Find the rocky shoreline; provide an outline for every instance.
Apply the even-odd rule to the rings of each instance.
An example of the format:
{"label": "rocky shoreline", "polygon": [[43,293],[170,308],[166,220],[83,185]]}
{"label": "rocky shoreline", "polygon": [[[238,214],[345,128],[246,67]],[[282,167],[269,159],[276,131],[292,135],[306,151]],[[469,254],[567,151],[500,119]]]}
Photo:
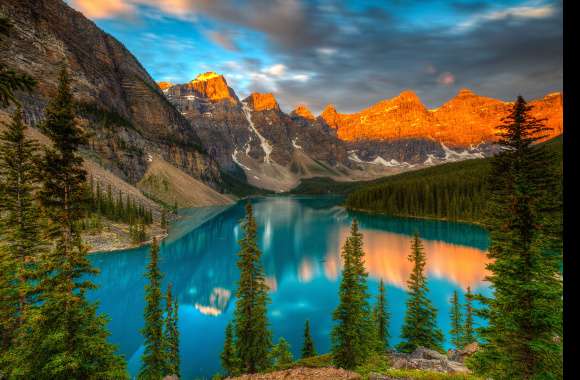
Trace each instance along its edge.
{"label": "rocky shoreline", "polygon": [[107,252],[107,253],[140,247],[151,243],[154,236],[159,242],[167,237],[167,232],[158,225],[153,225],[150,230],[151,239],[143,242],[136,243],[131,240],[128,229],[129,229],[128,225],[120,223],[112,223],[110,222],[99,231],[89,231],[82,234],[83,241],[88,247],[88,253],[90,254]]}

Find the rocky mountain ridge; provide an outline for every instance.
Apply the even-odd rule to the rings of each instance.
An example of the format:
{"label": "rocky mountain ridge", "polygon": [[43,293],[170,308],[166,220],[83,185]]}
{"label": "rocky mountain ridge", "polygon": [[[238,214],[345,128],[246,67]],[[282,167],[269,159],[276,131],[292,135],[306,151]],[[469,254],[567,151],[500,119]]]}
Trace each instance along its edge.
{"label": "rocky mountain ridge", "polygon": [[[437,110],[428,110],[413,91],[405,91],[396,97],[382,101],[356,114],[342,114],[329,104],[317,118],[305,105],[300,105],[288,114],[284,114],[272,93],[253,93],[241,101],[222,75],[212,72],[197,77],[195,81],[204,81],[203,91],[192,92],[188,83],[174,85],[162,91],[191,123],[212,157],[229,173],[257,186],[277,191],[287,191],[304,178],[319,176],[329,177],[339,180],[356,180],[369,179],[431,165],[474,158],[482,158],[495,152],[495,128],[509,111],[510,103],[477,95],[465,89]],[[562,133],[562,115],[561,96],[549,95],[543,99],[531,102],[538,117],[548,117],[548,125],[556,127],[552,135]]]}
{"label": "rocky mountain ridge", "polygon": [[0,51],[0,60],[37,80],[38,84],[32,94],[19,94],[27,122],[33,126],[42,121],[44,108],[48,98],[56,92],[58,74],[64,63],[70,72],[72,90],[78,106],[79,122],[90,136],[90,142],[87,149],[102,165],[130,183],[136,184],[146,172],[150,155],[158,155],[195,178],[209,184],[216,189],[221,189],[220,167],[206,154],[199,138],[187,120],[166,100],[158,86],[133,55],[117,40],[101,30],[92,22],[60,0],[0,0],[0,10],[9,17],[13,25],[10,37]]}
{"label": "rocky mountain ridge", "polygon": [[[288,114],[282,111],[273,93],[252,93],[242,101],[221,74],[206,71],[183,85],[166,82],[157,84],[131,53],[118,41],[61,0],[0,0],[0,10],[14,22],[12,37],[0,51],[0,60],[36,78],[39,84],[32,94],[17,94],[23,105],[26,121],[34,127],[41,122],[48,98],[55,92],[58,73],[64,62],[70,70],[80,124],[90,136],[90,143],[84,149],[86,157],[135,187],[146,175],[150,176],[154,158],[176,168],[173,179],[185,184],[182,174],[209,185],[211,191],[228,191],[226,177],[274,191],[289,191],[305,177],[328,177],[342,181],[365,180],[445,162],[481,157],[494,153],[494,128],[509,109],[509,103],[479,96],[465,90],[436,110],[427,109],[414,92],[406,91],[392,99],[384,100],[358,113],[342,115],[331,104],[317,117],[303,104]],[[531,103],[537,115],[548,119],[548,125],[555,128],[555,134],[562,131],[562,94],[552,94]],[[157,192],[171,186],[155,187]]]}
{"label": "rocky mountain ridge", "polygon": [[[509,114],[512,103],[478,95],[468,89],[461,89],[456,96],[438,108],[430,110],[425,107],[417,95],[411,91],[405,91],[391,99],[381,101],[359,112],[351,114],[339,114],[333,105],[328,105],[320,116],[330,126],[336,129],[339,138],[346,141],[373,140],[388,140],[408,138],[426,138],[435,140],[454,148],[465,148],[482,143],[497,142],[496,126],[500,125],[503,118]],[[546,119],[546,125],[552,129],[549,138],[561,134],[563,130],[563,102],[561,93],[551,93],[540,99],[531,101],[532,115],[540,119]]]}
{"label": "rocky mountain ridge", "polygon": [[[267,93],[253,93],[241,101],[233,91],[228,98],[212,96],[217,88],[231,89],[223,76],[213,73],[206,73],[205,93],[192,92],[188,84],[177,84],[163,91],[167,98],[190,122],[210,155],[230,174],[253,185],[276,191],[286,191],[297,185],[301,178],[316,176],[328,176],[347,179],[353,178],[353,167],[358,165],[349,160],[346,145],[336,137],[336,133],[322,122],[312,117],[306,118],[296,114],[288,115],[281,110],[273,94]],[[357,179],[368,174],[359,169]]]}

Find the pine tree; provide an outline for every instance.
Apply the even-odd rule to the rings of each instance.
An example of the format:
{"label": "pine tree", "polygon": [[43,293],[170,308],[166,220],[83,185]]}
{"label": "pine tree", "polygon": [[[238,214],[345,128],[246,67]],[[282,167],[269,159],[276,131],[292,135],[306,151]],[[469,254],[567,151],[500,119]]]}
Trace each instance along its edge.
{"label": "pine tree", "polygon": [[437,312],[428,297],[428,293],[427,280],[424,271],[426,262],[426,258],[420,238],[417,232],[412,239],[411,252],[408,258],[414,265],[412,272],[408,281],[409,295],[406,305],[407,307],[401,335],[402,341],[397,347],[400,351],[407,352],[411,352],[420,346],[427,348],[442,351],[441,344],[443,340],[443,334],[437,326],[436,317]]}
{"label": "pine tree", "polygon": [[390,335],[388,330],[390,318],[390,314],[387,309],[387,303],[386,299],[384,283],[381,278],[379,285],[379,291],[376,304],[373,313],[375,323],[377,332],[378,351],[381,352],[385,350],[385,348],[389,347],[389,339]]}
{"label": "pine tree", "polygon": [[27,308],[35,303],[33,279],[35,275],[36,262],[43,248],[38,220],[39,214],[33,194],[36,189],[36,177],[37,144],[25,137],[26,126],[23,124],[21,111],[19,107],[13,115],[12,121],[0,135],[0,192],[2,196],[0,211],[2,232],[0,240],[0,352],[6,352],[16,330],[24,321]]}
{"label": "pine tree", "polygon": [[180,371],[179,340],[178,321],[178,304],[177,299],[173,300],[172,295],[172,284],[170,283],[167,288],[166,301],[166,314],[165,321],[164,338],[166,361],[166,366],[165,375],[179,375]]}
{"label": "pine tree", "polygon": [[478,296],[484,308],[479,315],[487,319],[488,325],[479,330],[482,346],[471,362],[474,369],[485,376],[497,378],[542,379],[562,378],[562,318],[563,312],[561,267],[562,261],[562,207],[561,178],[555,157],[546,150],[531,145],[548,135],[542,120],[538,120],[530,114],[531,108],[521,96],[514,103],[512,111],[498,128],[500,153],[493,158],[491,172],[488,178],[489,198],[485,223],[490,235],[490,245],[488,255],[491,260],[488,268],[491,273],[487,278],[493,291],[493,298]]}
{"label": "pine tree", "polygon": [[73,103],[67,72],[64,68],[61,72],[57,95],[47,105],[43,130],[52,143],[46,150],[41,164],[42,184],[39,194],[51,227],[47,233],[54,239],[53,248],[38,260],[39,275],[37,281],[39,293],[37,306],[32,309],[14,344],[15,362],[13,376],[20,378],[51,379],[72,378],[127,378],[124,360],[115,355],[115,347],[107,342],[106,317],[97,313],[97,305],[86,300],[86,291],[95,287],[86,277],[96,273],[87,258],[87,251],[81,240],[77,225],[84,209],[86,190],[86,174],[82,166],[82,160],[77,149],[84,139],[74,120]]}
{"label": "pine tree", "polygon": [[292,363],[294,360],[291,350],[291,348],[287,340],[282,337],[278,339],[278,343],[273,347],[271,354],[272,361],[274,369],[280,369]]}
{"label": "pine tree", "polygon": [[305,324],[304,333],[304,341],[302,351],[302,358],[307,358],[312,357],[317,355],[314,345],[314,343],[310,330],[310,324],[309,320],[306,320]]}
{"label": "pine tree", "polygon": [[220,357],[221,361],[222,368],[224,369],[227,376],[233,376],[239,374],[239,368],[240,364],[239,360],[237,356],[236,347],[234,340],[233,326],[231,322],[227,326],[225,332],[225,338],[224,347]]}
{"label": "pine tree", "polygon": [[244,237],[239,240],[240,248],[237,265],[240,270],[240,277],[236,294],[237,298],[234,316],[237,355],[240,360],[240,369],[242,373],[254,373],[270,367],[268,354],[272,345],[271,340],[271,334],[267,317],[267,303],[269,302],[268,287],[265,282],[265,276],[261,261],[261,253],[257,245],[257,227],[252,208],[251,203],[246,204],[246,218],[243,224]]}
{"label": "pine tree", "polygon": [[451,300],[451,309],[450,313],[451,321],[451,329],[449,333],[451,337],[451,342],[457,350],[463,348],[463,330],[461,310],[461,306],[458,297],[457,291],[454,291],[453,296]]}
{"label": "pine tree", "polygon": [[154,238],[151,245],[150,252],[150,260],[147,266],[147,272],[146,277],[149,282],[145,287],[146,299],[146,304],[144,313],[145,325],[141,331],[143,335],[145,348],[142,357],[142,365],[138,375],[139,379],[150,380],[157,380],[162,378],[165,374],[167,356],[164,351],[163,320],[161,305],[162,294],[161,291],[161,285],[162,275],[159,269],[159,246],[156,239]]}
{"label": "pine tree", "polygon": [[467,292],[465,296],[466,300],[465,309],[465,319],[463,327],[462,345],[465,346],[472,343],[477,341],[475,335],[473,316],[474,312],[473,305],[473,295],[469,286]]}
{"label": "pine tree", "polygon": [[353,220],[350,235],[343,246],[342,255],[344,262],[339,293],[339,304],[333,315],[333,319],[338,322],[332,330],[332,353],[336,365],[343,368],[351,369],[362,363],[376,344],[376,337],[368,301],[367,276],[363,261],[364,253],[362,249],[362,235],[359,231],[357,221]]}

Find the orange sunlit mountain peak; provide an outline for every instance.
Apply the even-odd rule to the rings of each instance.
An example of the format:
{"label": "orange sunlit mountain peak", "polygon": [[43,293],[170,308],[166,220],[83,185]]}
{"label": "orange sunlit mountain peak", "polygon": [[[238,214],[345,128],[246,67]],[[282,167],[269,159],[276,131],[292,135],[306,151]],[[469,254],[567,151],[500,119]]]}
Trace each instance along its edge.
{"label": "orange sunlit mountain peak", "polygon": [[209,71],[198,75],[197,75],[195,79],[184,85],[187,89],[192,89],[195,95],[202,98],[206,98],[213,102],[217,102],[225,100],[235,104],[238,100],[233,89],[230,88],[224,76],[213,71]]}
{"label": "orange sunlit mountain peak", "polygon": [[246,103],[255,111],[276,110],[280,109],[278,104],[273,94],[271,93],[263,93],[253,92],[243,101]]}
{"label": "orange sunlit mountain peak", "polygon": [[[510,113],[511,103],[489,97],[479,95],[467,88],[462,88],[456,95],[441,106],[428,111],[414,91],[406,90],[393,98],[383,100],[355,113],[349,114],[338,113],[333,105],[327,106],[321,114],[322,119],[331,127],[337,129],[339,138],[346,141],[367,140],[384,140],[406,138],[419,138],[434,139],[456,148],[479,144],[483,141],[489,142],[497,140],[496,128],[502,123],[502,119]],[[545,119],[548,127],[552,128],[548,137],[555,137],[563,132],[563,109],[561,93],[551,93],[540,99],[531,101],[532,113],[536,118]]]}
{"label": "orange sunlit mountain peak", "polygon": [[291,115],[301,117],[308,120],[313,120],[316,118],[315,117],[310,110],[305,104],[299,104],[291,113]]}
{"label": "orange sunlit mountain peak", "polygon": [[202,73],[197,75],[196,78],[191,82],[198,81],[206,81],[212,79],[222,77],[223,79],[223,76],[217,73],[212,71],[207,71],[209,72]]}
{"label": "orange sunlit mountain peak", "polygon": [[158,85],[161,90],[165,90],[173,86],[174,86],[174,84],[170,82],[164,81],[160,81],[162,82],[158,82]]}

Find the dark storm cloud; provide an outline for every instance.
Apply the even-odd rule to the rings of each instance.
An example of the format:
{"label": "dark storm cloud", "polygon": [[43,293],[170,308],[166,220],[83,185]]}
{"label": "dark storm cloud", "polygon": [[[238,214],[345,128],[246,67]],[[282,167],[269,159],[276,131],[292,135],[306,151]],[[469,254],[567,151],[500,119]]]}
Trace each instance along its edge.
{"label": "dark storm cloud", "polygon": [[[311,81],[280,83],[279,95],[282,104],[294,105],[296,101],[305,101],[318,111],[328,102],[334,102],[341,111],[354,111],[386,97],[394,96],[404,89],[415,90],[428,106],[438,106],[451,97],[462,87],[469,87],[483,95],[512,100],[518,93],[530,98],[540,97],[551,91],[560,90],[562,86],[562,17],[560,3],[552,3],[552,11],[541,17],[526,17],[530,9],[515,9],[513,13],[495,14],[475,19],[462,29],[459,25],[404,29],[387,14],[367,12],[337,18],[338,33],[326,37],[320,46],[336,52],[324,59],[311,48],[290,51],[279,46],[272,46],[275,51],[286,58],[283,62],[291,69],[316,73]],[[441,81],[441,75],[448,75],[454,79],[452,83]],[[339,24],[346,25],[348,20],[349,29],[341,30]]]}
{"label": "dark storm cloud", "polygon": [[306,46],[312,46],[322,43],[327,35],[335,33],[337,29],[335,23],[324,21],[324,12],[316,2],[303,2],[296,0],[248,0],[244,1],[224,0],[199,0],[191,2],[193,11],[204,14],[215,19],[242,26],[265,33],[274,43],[288,49],[294,49]]}
{"label": "dark storm cloud", "polygon": [[[511,100],[519,93],[531,99],[562,88],[562,2],[554,0],[506,0],[501,2],[488,0],[461,0],[449,1],[437,0],[359,1],[348,3],[342,1],[256,0],[184,0],[194,17],[205,17],[216,21],[211,39],[230,50],[237,50],[243,56],[238,63],[240,76],[251,71],[264,73],[264,67],[257,67],[267,60],[236,49],[252,43],[253,33],[240,33],[234,38],[224,32],[238,29],[258,32],[265,36],[268,61],[283,65],[286,73],[300,73],[307,76],[307,80],[297,80],[291,75],[270,76],[266,82],[263,75],[255,75],[245,90],[274,90],[283,108],[290,109],[298,103],[306,103],[317,113],[328,103],[334,103],[341,112],[356,111],[382,99],[394,96],[404,89],[413,89],[429,107],[436,107],[453,96],[462,87],[468,87],[482,95]],[[231,82],[242,82],[234,78]]]}

